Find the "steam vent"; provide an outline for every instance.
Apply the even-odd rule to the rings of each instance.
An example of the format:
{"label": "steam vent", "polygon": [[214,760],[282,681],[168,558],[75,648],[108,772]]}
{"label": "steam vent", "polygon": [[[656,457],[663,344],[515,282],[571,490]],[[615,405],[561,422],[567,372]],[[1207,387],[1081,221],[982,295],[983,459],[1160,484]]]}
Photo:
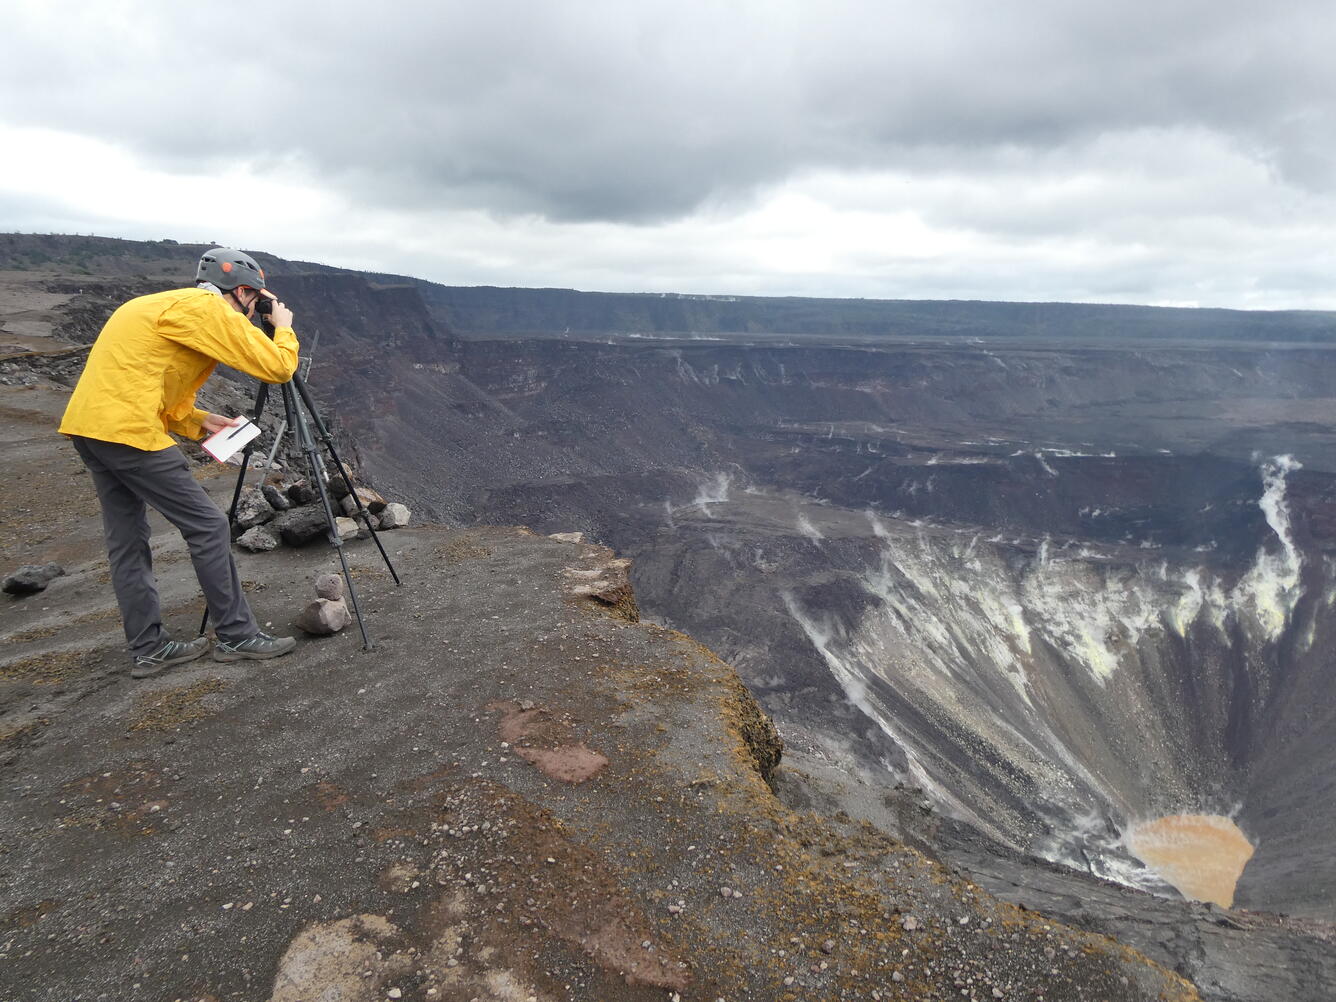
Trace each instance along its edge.
{"label": "steam vent", "polygon": [[[0,999],[117,999],[703,1000],[1090,999],[1331,1000],[1336,988],[1336,323],[1325,315],[1031,304],[721,298],[450,287],[258,256],[315,351],[309,378],[361,480],[412,510],[411,525],[383,534],[407,582],[395,590],[365,539],[347,544],[377,656],[361,653],[356,629],[313,640],[263,671],[204,660],[144,684],[125,676],[93,493],[53,423],[104,316],[125,297],[179,284],[200,247],[16,235],[0,237],[0,426],[7,444],[5,571],[57,562],[67,573],[1,609]],[[323,544],[238,555],[251,600],[284,632],[333,558]],[[183,545],[155,522],[155,558],[174,629],[191,632],[199,607]],[[244,408],[253,388],[217,375],[200,406]],[[224,498],[232,481],[199,462],[200,478]]]}

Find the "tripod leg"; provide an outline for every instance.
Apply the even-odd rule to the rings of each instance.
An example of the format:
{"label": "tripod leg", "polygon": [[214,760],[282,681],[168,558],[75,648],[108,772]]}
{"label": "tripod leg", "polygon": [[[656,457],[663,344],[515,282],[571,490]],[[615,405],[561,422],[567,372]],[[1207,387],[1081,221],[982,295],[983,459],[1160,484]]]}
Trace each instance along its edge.
{"label": "tripod leg", "polygon": [[331,436],[326,428],[304,383],[300,376],[294,376],[292,382],[311,416],[323,444],[329,452],[338,472],[354,501],[356,508],[380,553],[397,586],[402,582],[370,520],[371,514],[365,507],[357,494],[353,484],[336,451]]}
{"label": "tripod leg", "polygon": [[374,645],[369,636],[358,604],[355,589],[344,551],[343,541],[338,531],[326,484],[326,477],[318,449],[312,437],[310,428],[293,398],[292,383],[283,384],[285,406],[301,447],[306,457],[311,479],[314,483],[325,514],[330,542],[337,552],[347,587],[349,599],[362,636],[364,650],[372,650]]}

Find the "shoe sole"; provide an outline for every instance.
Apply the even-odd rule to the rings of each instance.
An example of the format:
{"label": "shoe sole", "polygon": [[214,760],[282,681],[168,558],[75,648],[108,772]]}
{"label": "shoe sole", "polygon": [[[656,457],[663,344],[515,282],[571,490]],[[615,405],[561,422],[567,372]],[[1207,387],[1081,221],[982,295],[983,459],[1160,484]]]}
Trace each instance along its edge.
{"label": "shoe sole", "polygon": [[217,662],[233,662],[243,660],[267,660],[276,658],[292,652],[295,648],[295,646],[283,650],[266,653],[241,652],[229,653],[224,653],[215,648],[213,652],[213,660]]}
{"label": "shoe sole", "polygon": [[159,665],[148,668],[133,667],[129,672],[132,679],[140,680],[154,677],[177,665],[191,662],[200,658],[209,653],[209,649],[205,648],[199,652],[165,661]]}

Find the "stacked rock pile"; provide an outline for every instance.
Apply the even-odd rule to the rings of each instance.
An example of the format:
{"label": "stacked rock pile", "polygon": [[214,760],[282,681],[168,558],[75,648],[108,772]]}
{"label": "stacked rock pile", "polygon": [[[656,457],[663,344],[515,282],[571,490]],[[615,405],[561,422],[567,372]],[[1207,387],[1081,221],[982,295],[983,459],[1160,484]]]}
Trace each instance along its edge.
{"label": "stacked rock pile", "polygon": [[315,583],[317,599],[305,608],[296,621],[296,625],[306,633],[314,635],[329,635],[340,631],[352,622],[352,617],[344,599],[344,579],[336,574],[329,573],[317,576]]}
{"label": "stacked rock pile", "polygon": [[[282,545],[298,547],[327,539],[327,521],[317,490],[305,480],[285,481],[282,474],[271,474],[261,486],[244,489],[238,502],[234,524],[237,545],[252,552],[270,551]],[[370,528],[379,531],[403,527],[409,524],[411,513],[404,504],[387,502],[377,491],[355,483],[354,489],[366,514],[359,514],[357,502],[340,476],[329,479],[327,487],[335,512],[337,531],[343,540],[370,538]]]}

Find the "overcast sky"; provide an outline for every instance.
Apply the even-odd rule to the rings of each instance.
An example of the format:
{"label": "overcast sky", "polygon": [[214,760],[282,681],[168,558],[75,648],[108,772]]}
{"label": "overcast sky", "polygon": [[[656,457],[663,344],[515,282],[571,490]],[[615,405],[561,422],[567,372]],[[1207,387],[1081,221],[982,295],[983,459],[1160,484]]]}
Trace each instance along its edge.
{"label": "overcast sky", "polygon": [[1336,3],[1197,0],[914,1],[557,0],[356,4],[335,0],[219,5],[143,0],[8,0],[0,30],[0,229],[218,242],[326,263],[410,274],[446,283],[573,287],[591,290],[1121,302],[1336,309]]}

